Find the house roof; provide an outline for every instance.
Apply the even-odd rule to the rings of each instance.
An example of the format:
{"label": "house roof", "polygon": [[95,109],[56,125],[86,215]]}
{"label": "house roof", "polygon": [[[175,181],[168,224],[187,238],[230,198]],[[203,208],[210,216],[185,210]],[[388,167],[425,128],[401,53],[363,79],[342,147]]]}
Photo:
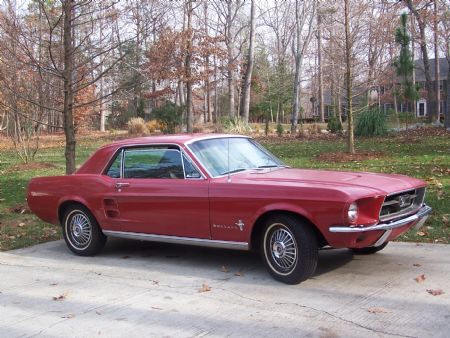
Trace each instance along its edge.
{"label": "house roof", "polygon": [[[439,58],[439,74],[440,80],[447,80],[448,72],[448,66],[449,68],[448,62],[446,58]],[[424,59],[420,59],[415,61],[416,77],[416,81],[425,81],[425,74],[423,60]],[[434,59],[429,59],[430,66],[430,70],[432,81],[434,81],[436,68],[435,67],[435,59],[433,58]]]}

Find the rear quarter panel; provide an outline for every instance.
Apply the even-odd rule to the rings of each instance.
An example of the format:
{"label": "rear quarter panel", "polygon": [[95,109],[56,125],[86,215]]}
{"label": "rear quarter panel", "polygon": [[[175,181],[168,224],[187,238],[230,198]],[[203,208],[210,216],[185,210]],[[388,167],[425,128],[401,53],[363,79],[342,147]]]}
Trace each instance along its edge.
{"label": "rear quarter panel", "polygon": [[63,176],[43,177],[33,178],[28,185],[27,198],[28,205],[33,213],[46,222],[54,224],[59,224],[58,209],[64,202],[71,201],[79,202],[88,208],[103,227],[110,227],[111,225],[104,222],[105,218],[104,209],[102,205],[103,198],[102,197],[110,191],[113,185],[112,180],[106,176],[91,174],[74,174],[76,175]]}

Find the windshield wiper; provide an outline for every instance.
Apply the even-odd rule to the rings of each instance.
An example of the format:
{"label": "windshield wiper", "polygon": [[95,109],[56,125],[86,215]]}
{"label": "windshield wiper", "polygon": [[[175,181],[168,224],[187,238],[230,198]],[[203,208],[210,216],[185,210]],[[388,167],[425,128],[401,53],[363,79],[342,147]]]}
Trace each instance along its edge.
{"label": "windshield wiper", "polygon": [[221,174],[221,175],[225,175],[239,172],[247,170],[247,168],[238,168],[236,169],[222,173]]}
{"label": "windshield wiper", "polygon": [[281,167],[278,165],[263,165],[256,167],[259,169],[268,168]]}

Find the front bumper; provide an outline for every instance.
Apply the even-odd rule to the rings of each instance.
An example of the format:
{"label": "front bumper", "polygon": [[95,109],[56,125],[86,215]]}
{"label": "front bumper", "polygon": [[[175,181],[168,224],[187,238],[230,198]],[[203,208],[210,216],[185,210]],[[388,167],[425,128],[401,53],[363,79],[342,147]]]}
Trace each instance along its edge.
{"label": "front bumper", "polygon": [[357,226],[334,226],[329,228],[329,231],[333,233],[360,233],[374,231],[384,231],[383,235],[375,242],[373,246],[378,246],[384,243],[394,229],[400,228],[406,225],[415,223],[415,228],[418,229],[423,225],[431,212],[432,208],[424,204],[415,214],[414,214],[399,220],[393,221],[386,223],[381,223],[374,225],[365,227]]}

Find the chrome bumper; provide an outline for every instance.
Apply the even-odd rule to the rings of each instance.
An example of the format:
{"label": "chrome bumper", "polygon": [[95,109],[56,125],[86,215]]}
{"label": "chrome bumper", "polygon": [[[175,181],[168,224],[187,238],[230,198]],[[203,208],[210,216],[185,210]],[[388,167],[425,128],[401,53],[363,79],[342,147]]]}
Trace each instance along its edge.
{"label": "chrome bumper", "polygon": [[334,226],[329,228],[329,231],[335,233],[357,233],[370,231],[387,230],[392,230],[403,226],[407,224],[412,222],[419,221],[416,225],[416,229],[420,228],[424,223],[428,217],[432,210],[432,208],[424,204],[417,213],[402,219],[401,219],[387,223],[382,223],[370,226],[365,227],[353,226]]}

